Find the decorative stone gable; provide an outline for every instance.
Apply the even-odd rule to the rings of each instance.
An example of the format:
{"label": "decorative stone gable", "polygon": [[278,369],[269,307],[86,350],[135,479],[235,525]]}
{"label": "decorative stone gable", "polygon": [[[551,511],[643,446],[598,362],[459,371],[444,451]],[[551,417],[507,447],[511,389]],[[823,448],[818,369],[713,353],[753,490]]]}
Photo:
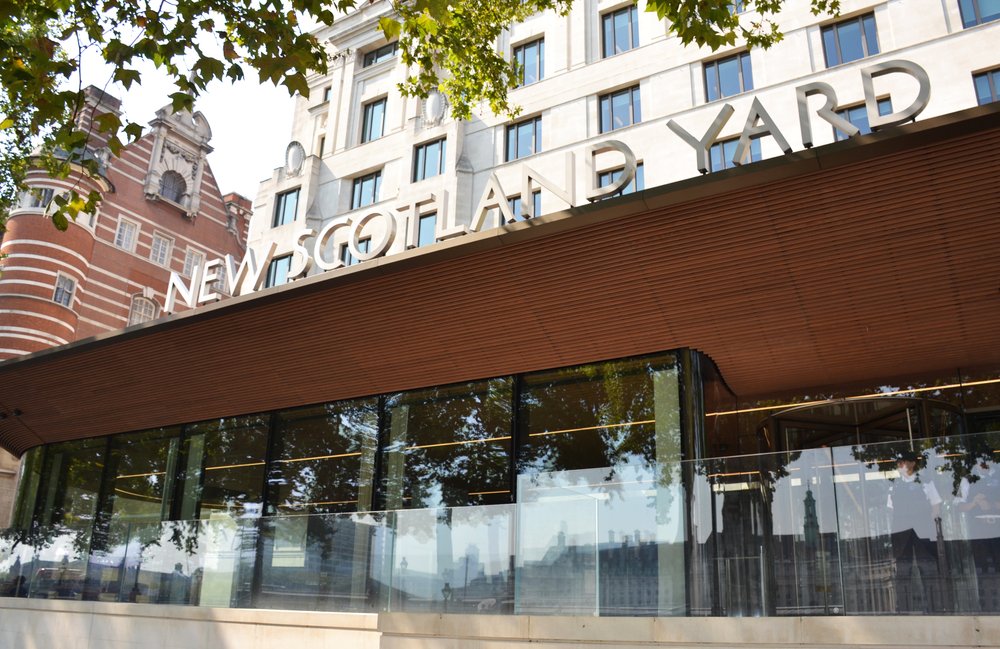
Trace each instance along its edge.
{"label": "decorative stone gable", "polygon": [[211,138],[211,130],[205,117],[199,112],[191,113],[187,111],[173,113],[169,105],[157,111],[155,119],[151,122],[154,140],[149,169],[144,184],[144,189],[147,200],[159,200],[175,205],[183,210],[185,217],[193,220],[197,215],[200,205],[200,192],[207,154],[213,150],[208,143]]}

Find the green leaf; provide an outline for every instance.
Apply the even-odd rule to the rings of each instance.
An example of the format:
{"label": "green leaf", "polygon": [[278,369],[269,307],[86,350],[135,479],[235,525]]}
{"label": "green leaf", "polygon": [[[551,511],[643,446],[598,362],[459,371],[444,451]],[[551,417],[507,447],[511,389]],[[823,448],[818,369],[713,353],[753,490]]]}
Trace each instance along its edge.
{"label": "green leaf", "polygon": [[124,133],[130,138],[130,141],[135,141],[142,137],[143,132],[143,128],[141,124],[135,123],[133,122],[126,125],[124,129]]}
{"label": "green leaf", "polygon": [[398,39],[401,28],[401,24],[390,16],[384,16],[379,19],[378,25],[378,29],[382,31],[386,39],[390,41]]}
{"label": "green leaf", "polygon": [[121,68],[115,70],[113,77],[115,81],[122,83],[125,89],[130,89],[132,84],[140,82],[140,73],[136,70]]}
{"label": "green leaf", "polygon": [[0,130],[6,130],[10,128],[15,124],[14,120],[10,118],[5,118],[0,124]]}
{"label": "green leaf", "polygon": [[121,119],[117,114],[111,113],[103,113],[95,116],[94,121],[97,126],[99,131],[106,133],[115,133],[121,128]]}

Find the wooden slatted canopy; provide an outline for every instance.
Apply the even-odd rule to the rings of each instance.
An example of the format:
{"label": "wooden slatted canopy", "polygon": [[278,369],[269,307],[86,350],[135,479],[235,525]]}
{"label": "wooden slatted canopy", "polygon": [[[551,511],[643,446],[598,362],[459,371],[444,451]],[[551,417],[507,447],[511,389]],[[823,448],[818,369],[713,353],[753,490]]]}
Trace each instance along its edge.
{"label": "wooden slatted canopy", "polygon": [[18,454],[40,444],[687,347],[707,352],[737,395],[754,395],[971,366],[1000,366],[1000,106],[977,108],[876,134],[571,210],[311,278],[116,333],[0,363],[0,446]]}

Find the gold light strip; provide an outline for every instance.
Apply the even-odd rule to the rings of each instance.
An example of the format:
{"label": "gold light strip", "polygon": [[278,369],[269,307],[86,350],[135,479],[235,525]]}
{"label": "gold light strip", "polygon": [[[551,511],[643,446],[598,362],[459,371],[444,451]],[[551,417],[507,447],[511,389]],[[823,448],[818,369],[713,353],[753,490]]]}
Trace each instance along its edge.
{"label": "gold light strip", "polygon": [[969,387],[1000,383],[1000,378],[985,380],[909,389],[851,396],[840,399],[828,399],[795,403],[789,403],[773,406],[765,406],[753,408],[714,412],[705,414],[706,417],[784,409],[799,406],[815,405],[844,400],[857,400],[878,397],[899,395],[949,389]]}
{"label": "gold light strip", "polygon": [[151,502],[161,502],[162,499],[156,497],[129,491],[118,488],[113,489],[115,492],[138,498],[138,499],[147,500]]}
{"label": "gold light strip", "polygon": [[407,451],[421,449],[460,445],[472,444],[507,440],[511,439],[511,436],[501,436],[489,438],[440,443],[421,445],[416,445],[404,448]]}
{"label": "gold light strip", "polygon": [[219,470],[228,469],[248,467],[257,466],[263,466],[265,462],[261,461],[262,462],[256,462],[239,464],[227,465],[222,465],[210,467],[205,467],[205,471]]}
{"label": "gold light strip", "polygon": [[720,477],[729,477],[747,475],[756,475],[760,473],[760,471],[746,471],[744,472],[738,472],[722,473],[708,474],[707,478]]}
{"label": "gold light strip", "polygon": [[646,420],[644,421],[636,421],[585,427],[533,433],[529,433],[529,437],[553,435],[586,431],[593,430],[607,429],[635,425],[653,424],[656,420]]}
{"label": "gold light strip", "polygon": [[469,492],[468,495],[492,495],[499,494],[510,493],[510,490],[496,490],[494,491],[487,491],[473,492]]}
{"label": "gold light strip", "polygon": [[335,454],[310,457],[283,459],[277,461],[281,463],[290,463],[317,460],[331,459],[347,457],[360,456],[362,452],[353,452],[349,453]]}
{"label": "gold light strip", "polygon": [[165,472],[161,471],[154,472],[131,474],[119,475],[114,479],[124,479],[144,477],[159,475],[165,475]]}
{"label": "gold light strip", "polygon": [[334,501],[323,501],[300,503],[293,505],[280,505],[279,508],[286,509],[293,509],[304,508],[309,506],[328,505],[351,504],[357,503],[359,501],[355,499],[356,500]]}

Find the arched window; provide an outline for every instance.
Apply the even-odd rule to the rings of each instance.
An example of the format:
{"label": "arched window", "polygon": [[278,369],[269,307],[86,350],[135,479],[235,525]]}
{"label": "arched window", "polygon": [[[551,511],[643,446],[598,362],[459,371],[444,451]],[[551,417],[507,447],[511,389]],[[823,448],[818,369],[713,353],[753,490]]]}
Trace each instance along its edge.
{"label": "arched window", "polygon": [[178,173],[174,171],[167,171],[162,175],[160,183],[160,195],[164,198],[179,204],[186,190],[186,183],[183,177]]}
{"label": "arched window", "polygon": [[157,304],[150,299],[139,296],[134,296],[132,302],[128,322],[129,326],[153,320],[156,316],[157,310]]}

